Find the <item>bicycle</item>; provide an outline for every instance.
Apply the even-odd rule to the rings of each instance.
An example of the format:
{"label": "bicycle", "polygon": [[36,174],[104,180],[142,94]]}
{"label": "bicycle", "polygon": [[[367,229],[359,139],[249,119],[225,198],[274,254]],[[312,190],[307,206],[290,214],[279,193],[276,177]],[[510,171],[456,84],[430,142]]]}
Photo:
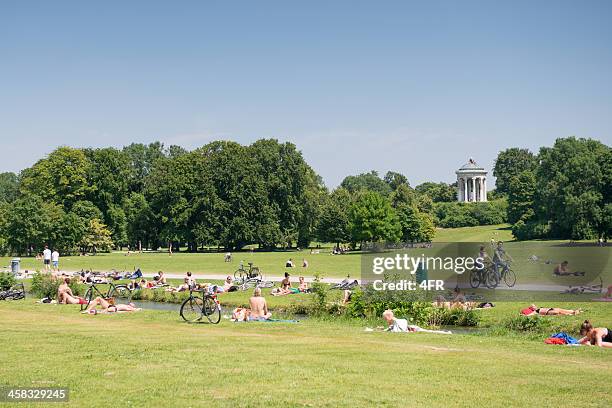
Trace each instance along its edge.
{"label": "bicycle", "polygon": [[18,284],[14,285],[7,290],[0,291],[0,300],[18,300],[26,298],[25,289],[23,283]]}
{"label": "bicycle", "polygon": [[[514,271],[509,266],[510,262],[506,261],[505,265],[499,265],[495,270],[494,274],[496,282],[495,287],[497,287],[502,279],[504,280],[505,284],[509,287],[513,287],[516,282],[516,275]],[[501,273],[499,271],[499,266],[503,266]]]}
{"label": "bicycle", "polygon": [[[97,283],[95,282],[90,284],[90,286],[86,292],[84,298],[87,303],[81,304],[81,311],[85,310],[88,307],[92,300],[99,296],[105,299],[114,298],[123,300],[126,304],[127,303],[131,302],[132,292],[125,284],[116,285],[111,282],[99,282]],[[96,285],[110,285],[106,293],[102,293]]]}
{"label": "bicycle", "polygon": [[221,319],[221,307],[216,294],[211,294],[199,289],[190,289],[189,297],[182,303],[180,310],[180,316],[186,321],[191,323],[195,322],[199,322],[202,318],[206,317],[209,322],[213,324],[218,324]]}
{"label": "bicycle", "polygon": [[234,279],[243,282],[247,279],[255,278],[260,275],[260,271],[258,267],[253,266],[254,263],[248,262],[249,268],[247,271],[244,267],[242,261],[239,268],[234,272]]}
{"label": "bicycle", "polygon": [[498,286],[499,281],[495,272],[492,265],[487,265],[483,268],[479,269],[475,268],[470,271],[470,286],[475,289],[483,285],[488,288],[492,289]]}

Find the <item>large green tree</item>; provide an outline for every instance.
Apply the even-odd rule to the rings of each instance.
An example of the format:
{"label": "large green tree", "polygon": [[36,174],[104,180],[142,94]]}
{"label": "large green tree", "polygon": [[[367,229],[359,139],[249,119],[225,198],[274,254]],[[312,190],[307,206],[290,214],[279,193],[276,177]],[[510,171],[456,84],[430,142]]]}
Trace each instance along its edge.
{"label": "large green tree", "polygon": [[[381,179],[376,171],[373,170],[368,173],[364,173],[354,176],[353,175],[345,177],[340,186],[346,189],[351,193],[355,193],[361,191],[367,191],[376,192],[384,196],[388,195],[392,190],[390,184]],[[391,178],[389,182],[392,182]]]}
{"label": "large green tree", "polygon": [[351,235],[354,242],[378,242],[382,241],[397,242],[401,237],[401,226],[399,220],[395,211],[388,200],[380,194],[372,191],[368,191],[360,194],[352,205],[349,212],[349,219]]}
{"label": "large green tree", "polygon": [[333,191],[330,195],[326,197],[322,206],[321,213],[319,218],[317,227],[319,240],[326,242],[332,242],[337,244],[350,242],[351,237],[349,223],[349,210],[352,198],[349,192],[345,189],[340,187]]}
{"label": "large green tree", "polygon": [[88,178],[91,168],[91,163],[86,156],[83,150],[66,147],[60,147],[54,151],[46,158],[39,160],[35,165],[21,172],[21,188],[24,192],[37,195],[47,201],[53,201],[69,209],[74,202],[86,198],[93,188]]}
{"label": "large green tree", "polygon": [[527,149],[519,148],[509,148],[499,153],[494,165],[493,174],[496,178],[496,189],[497,193],[506,194],[509,192],[510,184],[511,179],[524,171],[534,171],[537,165],[537,159],[535,155]]}
{"label": "large green tree", "polygon": [[9,203],[13,201],[18,197],[19,191],[19,187],[18,178],[16,174],[9,172],[0,173],[0,202],[7,202]]}

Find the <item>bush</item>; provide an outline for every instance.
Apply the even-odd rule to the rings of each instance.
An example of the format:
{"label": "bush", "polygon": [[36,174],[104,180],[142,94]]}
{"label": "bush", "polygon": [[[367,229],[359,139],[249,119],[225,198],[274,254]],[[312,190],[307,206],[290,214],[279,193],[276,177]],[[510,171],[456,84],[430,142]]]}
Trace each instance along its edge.
{"label": "bush", "polygon": [[471,203],[468,204],[459,202],[440,202],[434,204],[434,210],[437,226],[447,228],[467,227],[481,225],[492,225],[504,223],[507,219],[507,200],[503,199],[499,199],[494,201]]}
{"label": "bush", "polygon": [[526,333],[542,333],[550,331],[550,320],[540,318],[539,316],[516,316],[503,321],[502,326],[507,329],[515,332]]}
{"label": "bush", "polygon": [[16,279],[12,273],[0,273],[0,290],[7,290],[11,288],[12,286],[16,284]]}
{"label": "bush", "polygon": [[366,318],[380,318],[384,310],[391,309],[397,316],[407,318],[412,324],[431,326],[449,325],[466,326],[477,326],[479,322],[479,316],[475,311],[459,309],[444,309],[436,307],[427,299],[426,292],[420,291],[399,292],[395,291],[376,291],[370,286],[361,291],[355,291],[350,302],[345,309],[345,314],[351,317]]}
{"label": "bush", "polygon": [[[52,298],[56,298],[58,288],[62,281],[61,278],[54,279],[52,275],[38,272],[36,272],[32,279],[31,291],[35,297],[46,298],[44,297]],[[71,280],[69,286],[75,296],[82,296],[85,292],[85,285],[80,284],[75,280]]]}

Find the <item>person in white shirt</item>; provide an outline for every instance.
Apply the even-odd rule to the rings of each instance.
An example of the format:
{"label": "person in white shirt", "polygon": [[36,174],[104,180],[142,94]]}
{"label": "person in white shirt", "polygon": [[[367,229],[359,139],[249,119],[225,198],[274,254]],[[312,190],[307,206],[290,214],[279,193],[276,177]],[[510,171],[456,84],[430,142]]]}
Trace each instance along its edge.
{"label": "person in white shirt", "polygon": [[60,255],[56,248],[54,249],[51,255],[52,267],[53,271],[57,273],[59,272],[59,259]]}
{"label": "person in white shirt", "polygon": [[46,272],[50,272],[51,266],[51,255],[52,255],[51,251],[48,247],[46,244],[43,253],[43,257],[44,271]]}
{"label": "person in white shirt", "polygon": [[414,325],[408,325],[408,321],[405,319],[399,319],[394,317],[394,312],[388,309],[383,312],[382,316],[386,320],[388,326],[386,331],[395,332],[421,332],[441,334],[453,334],[449,331],[437,330],[432,330],[424,329],[418,326]]}

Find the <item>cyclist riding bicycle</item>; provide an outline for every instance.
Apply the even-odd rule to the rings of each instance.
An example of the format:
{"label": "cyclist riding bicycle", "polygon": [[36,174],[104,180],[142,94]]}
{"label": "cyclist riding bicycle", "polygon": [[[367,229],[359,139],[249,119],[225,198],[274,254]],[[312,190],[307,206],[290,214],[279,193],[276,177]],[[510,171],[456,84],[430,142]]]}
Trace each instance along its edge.
{"label": "cyclist riding bicycle", "polygon": [[499,276],[501,272],[509,268],[508,262],[512,262],[513,260],[511,256],[507,253],[503,247],[503,242],[499,241],[493,255],[493,265],[495,273]]}

